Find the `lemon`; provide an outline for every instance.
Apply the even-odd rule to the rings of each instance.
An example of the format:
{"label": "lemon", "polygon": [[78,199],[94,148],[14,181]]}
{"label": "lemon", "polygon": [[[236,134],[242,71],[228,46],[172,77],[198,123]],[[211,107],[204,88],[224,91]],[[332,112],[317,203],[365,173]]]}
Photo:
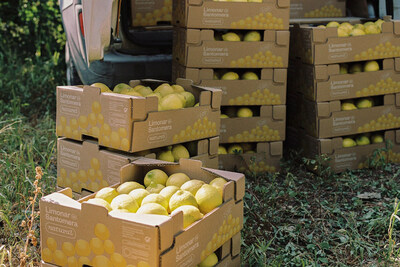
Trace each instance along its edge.
{"label": "lemon", "polygon": [[198,208],[192,205],[182,205],[174,210],[171,214],[172,215],[173,215],[181,211],[183,212],[183,224],[184,228],[188,227],[189,226],[196,221],[201,219],[203,216],[203,215]]}
{"label": "lemon", "polygon": [[166,186],[175,186],[179,188],[185,183],[188,181],[190,181],[190,178],[184,173],[175,173],[171,175],[170,175],[168,179],[167,178]]}
{"label": "lemon", "polygon": [[365,26],[362,24],[358,24],[354,25],[354,28],[358,28],[364,30],[365,30]]}
{"label": "lemon", "polygon": [[359,136],[356,138],[356,142],[358,146],[367,145],[371,144],[370,143],[370,139],[366,136],[364,135],[360,135],[362,136]]}
{"label": "lemon", "polygon": [[342,143],[343,147],[347,148],[345,147],[353,147],[357,145],[355,141],[351,138],[344,138],[343,141],[343,145]]}
{"label": "lemon", "polygon": [[354,110],[357,109],[357,108],[352,101],[344,101],[341,105],[341,110],[344,111]]}
{"label": "lemon", "polygon": [[145,97],[151,94],[153,94],[153,90],[152,92],[151,88],[147,87],[142,87],[138,90],[136,91],[141,94],[141,95]]}
{"label": "lemon", "polygon": [[237,80],[239,79],[239,75],[235,72],[228,72],[224,74],[221,78],[221,80]]}
{"label": "lemon", "polygon": [[150,94],[149,94],[145,97],[149,97],[154,96],[158,98],[158,101],[161,101],[162,98],[160,94],[158,93],[152,93]]}
{"label": "lemon", "polygon": [[218,177],[214,179],[209,183],[209,184],[217,189],[221,196],[223,196],[223,192],[224,186],[227,182],[224,178]]}
{"label": "lemon", "polygon": [[89,199],[87,202],[92,204],[99,205],[104,207],[109,211],[113,210],[112,209],[109,203],[103,199],[99,198],[92,198],[94,199]]}
{"label": "lemon", "polygon": [[116,190],[119,194],[129,194],[132,190],[142,188],[144,189],[144,186],[138,183],[133,181],[128,181],[130,182],[126,182],[120,185]]}
{"label": "lemon", "polygon": [[366,26],[364,31],[365,31],[366,34],[377,34],[381,33],[381,30],[379,26],[373,24],[371,25]]}
{"label": "lemon", "polygon": [[142,97],[142,96],[139,92],[131,91],[126,91],[128,92],[124,92],[120,93],[123,94],[133,96]]}
{"label": "lemon", "polygon": [[351,25],[351,24],[347,22],[343,22],[338,28],[342,28],[343,29],[347,32],[350,33],[352,31],[353,27],[353,25]]}
{"label": "lemon", "polygon": [[381,19],[378,19],[377,22],[376,20],[374,24],[378,26],[381,31],[382,31],[382,24],[385,22]]}
{"label": "lemon", "polygon": [[183,184],[180,188],[181,189],[189,192],[193,194],[191,195],[195,195],[197,191],[201,186],[205,184],[203,181],[194,179],[189,181],[188,181]]}
{"label": "lemon", "polygon": [[156,182],[154,183],[165,185],[168,178],[168,175],[163,171],[159,169],[154,169],[148,172],[147,172],[144,178],[144,183],[145,187],[149,186],[151,182]]}
{"label": "lemon", "polygon": [[325,26],[329,28],[331,27],[336,28],[338,28],[340,25],[338,22],[332,21],[330,22]]}
{"label": "lemon", "polygon": [[140,189],[135,189],[130,192],[129,195],[137,202],[140,207],[141,204],[143,199],[150,194],[149,191],[146,190],[142,188],[138,188]]}
{"label": "lemon", "polygon": [[159,194],[163,196],[168,202],[169,204],[169,201],[172,195],[178,191],[179,189],[179,187],[173,185],[169,185],[171,186],[168,186],[162,189]]}
{"label": "lemon", "polygon": [[223,42],[224,41],[241,41],[241,40],[238,34],[232,32],[228,32],[228,33],[222,35]]}
{"label": "lemon", "polygon": [[249,41],[254,42],[259,41],[261,40],[261,36],[259,32],[257,31],[249,31],[249,33],[248,31],[244,37],[244,41]]}
{"label": "lemon", "polygon": [[220,145],[218,148],[218,153],[219,155],[223,154],[227,154],[227,151],[225,147]]}
{"label": "lemon", "polygon": [[350,36],[359,36],[367,34],[361,29],[357,28],[356,28],[354,29],[350,32]]}
{"label": "lemon", "polygon": [[177,208],[184,205],[191,205],[197,207],[198,207],[198,205],[194,196],[190,192],[186,191],[180,189],[172,195],[169,201],[169,207],[171,212],[175,210]]}
{"label": "lemon", "polygon": [[165,208],[167,211],[169,203],[168,202],[165,197],[160,194],[157,194],[153,193],[145,197],[142,201],[141,206],[142,206],[148,203],[155,203],[159,204]]}
{"label": "lemon", "polygon": [[106,187],[101,189],[96,193],[95,198],[99,198],[104,200],[108,202],[109,204],[118,194],[118,193],[114,188]]}
{"label": "lemon", "polygon": [[185,92],[185,90],[182,86],[178,85],[172,85],[171,87],[173,88],[174,92],[178,93]]}
{"label": "lemon", "polygon": [[380,68],[378,62],[376,61],[369,61],[365,63],[363,69],[364,72],[368,72],[379,71]]}
{"label": "lemon", "polygon": [[169,84],[165,83],[157,87],[154,91],[154,93],[158,93],[163,97],[164,97],[170,94],[174,93],[174,90]]}
{"label": "lemon", "polygon": [[149,186],[145,189],[150,193],[159,193],[164,187],[165,189],[165,186],[161,184],[156,184],[155,182],[151,182]]}
{"label": "lemon", "polygon": [[131,89],[134,91],[137,91],[145,86],[141,85],[137,85]]}
{"label": "lemon", "polygon": [[171,162],[174,162],[175,160],[171,150],[163,150],[165,151],[161,151],[157,153],[156,158],[160,160]]}
{"label": "lemon", "polygon": [[161,205],[156,203],[146,203],[139,208],[137,212],[139,214],[150,214],[163,215],[167,216],[168,214],[167,210]]}
{"label": "lemon", "polygon": [[114,87],[113,92],[116,93],[120,93],[125,90],[126,90],[130,91],[128,90],[132,89],[129,85],[124,83],[119,83],[121,84],[118,84]]}
{"label": "lemon", "polygon": [[382,143],[384,142],[384,139],[382,135],[380,134],[376,134],[372,136],[371,139],[373,144]]}
{"label": "lemon", "polygon": [[179,159],[183,158],[188,159],[190,158],[189,152],[186,148],[185,146],[178,144],[180,145],[174,145],[172,148],[172,154],[175,162],[179,162]]}
{"label": "lemon", "polygon": [[211,211],[215,208],[222,204],[223,200],[221,195],[216,188],[210,185],[206,184],[204,184],[196,193],[195,198],[198,204],[200,211],[204,214],[205,214]]}
{"label": "lemon", "polygon": [[229,116],[225,114],[221,114],[220,117],[221,119],[225,118],[229,118]]}
{"label": "lemon", "polygon": [[94,83],[90,86],[101,88],[100,89],[102,93],[105,92],[112,92],[107,85],[106,85],[102,83]]}
{"label": "lemon", "polygon": [[160,107],[161,105],[161,110],[172,110],[184,108],[184,105],[181,98],[177,95],[179,94],[171,94],[164,96],[161,100]]}
{"label": "lemon", "polygon": [[215,266],[218,262],[218,258],[215,253],[213,253],[211,254],[204,259],[198,266],[199,267],[210,267]]}
{"label": "lemon", "polygon": [[183,93],[174,93],[172,94],[176,96],[181,100],[183,107],[185,107],[186,103],[186,98],[181,94]]}
{"label": "lemon", "polygon": [[246,72],[242,75],[242,79],[245,80],[259,80],[259,78],[257,74],[253,72]]}
{"label": "lemon", "polygon": [[345,29],[341,28],[338,28],[337,33],[338,33],[338,37],[348,37],[349,35],[349,31],[348,33]]}
{"label": "lemon", "polygon": [[368,108],[373,107],[373,102],[372,98],[361,98],[356,101],[356,107],[359,109]]}
{"label": "lemon", "polygon": [[113,210],[118,209],[125,209],[129,211],[130,212],[134,213],[138,210],[139,206],[137,203],[130,195],[126,194],[121,194],[123,195],[119,195],[114,198],[111,203],[111,207]]}
{"label": "lemon", "polygon": [[230,145],[228,149],[228,154],[241,154],[243,153],[243,149],[240,145],[234,144],[232,145]]}
{"label": "lemon", "polygon": [[348,72],[348,65],[346,64],[341,64],[340,67],[340,74],[347,74]]}
{"label": "lemon", "polygon": [[363,68],[361,64],[357,63],[352,65],[351,66],[349,70],[350,73],[352,74],[362,72]]}
{"label": "lemon", "polygon": [[247,108],[240,108],[237,112],[237,117],[253,117],[253,113],[251,109]]}
{"label": "lemon", "polygon": [[185,98],[185,103],[184,107],[186,108],[189,107],[193,107],[195,104],[195,99],[194,95],[190,92],[185,91],[183,92],[178,93],[181,95]]}

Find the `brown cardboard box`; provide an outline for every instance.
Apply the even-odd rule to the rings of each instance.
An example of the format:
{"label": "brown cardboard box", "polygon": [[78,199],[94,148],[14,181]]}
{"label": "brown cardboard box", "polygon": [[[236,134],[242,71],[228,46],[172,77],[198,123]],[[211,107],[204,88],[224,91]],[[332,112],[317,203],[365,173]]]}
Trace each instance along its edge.
{"label": "brown cardboard box", "polygon": [[[156,152],[167,148],[165,147],[151,151],[144,151],[141,153],[127,154],[129,153],[121,153],[100,147],[96,142],[91,140],[81,141],[76,141],[60,138],[57,145],[57,185],[62,188],[69,187],[75,192],[80,194],[83,189],[88,191],[95,192],[104,187],[115,184],[120,182],[120,178],[119,171],[121,167],[135,160],[141,156],[154,159],[156,158]],[[203,161],[203,166],[218,168],[218,154],[219,137],[194,141],[187,145],[192,155],[192,159]]]}
{"label": "brown cardboard box", "polygon": [[318,0],[290,0],[290,19],[297,18],[312,18],[333,17],[342,17],[346,16],[346,0],[326,0],[322,1]]}
{"label": "brown cardboard box", "polygon": [[231,171],[237,171],[248,174],[254,174],[266,172],[277,172],[280,168],[280,162],[282,158],[283,152],[283,142],[260,143],[257,144],[256,153],[246,154],[219,154],[219,169]]}
{"label": "brown cardboard box", "polygon": [[345,148],[343,146],[343,137],[337,137],[329,139],[318,139],[308,135],[303,131],[299,131],[300,135],[296,137],[300,142],[299,146],[302,150],[305,157],[313,159],[324,154],[331,159],[323,164],[328,164],[334,172],[341,172],[349,169],[351,170],[364,168],[369,166],[372,159],[374,158],[373,153],[379,150],[381,155],[386,157],[387,162],[399,162],[400,156],[400,130],[392,130],[384,132],[385,143],[372,144]]}
{"label": "brown cardboard box", "polygon": [[383,99],[384,105],[361,109],[346,111],[341,111],[341,105],[340,101],[322,102],[317,103],[309,100],[303,99],[302,104],[302,127],[312,136],[319,138],[328,138],[356,134],[374,131],[392,129],[400,127],[400,94],[391,94],[389,95],[385,95]]}
{"label": "brown cardboard box", "polygon": [[244,42],[216,41],[213,36],[217,33],[213,30],[202,30],[178,28],[174,27],[174,36],[173,59],[178,61],[182,65],[187,67],[204,68],[287,68],[288,64],[289,44],[289,31],[277,31],[267,30],[263,32],[262,42]]}
{"label": "brown cardboard box", "polygon": [[180,27],[190,28],[207,29],[213,28],[216,29],[266,29],[277,30],[288,29],[289,25],[289,14],[290,0],[263,0],[263,3],[247,3],[219,1],[203,0],[173,0],[173,24]]}
{"label": "brown cardboard box", "polygon": [[337,28],[320,28],[304,25],[295,24],[291,29],[291,34],[293,35],[291,49],[291,56],[299,58],[305,63],[318,65],[321,64],[327,64],[342,63],[378,59],[400,57],[400,21],[390,21],[382,24],[382,33],[369,35],[344,37],[338,37]]}
{"label": "brown cardboard box", "polygon": [[321,101],[341,100],[362,97],[398,93],[400,92],[400,58],[394,59],[385,59],[383,62],[383,70],[372,72],[364,72],[352,74],[340,74],[340,64],[324,65],[316,65],[301,64],[297,67],[298,73],[296,78],[302,80],[301,85],[296,88],[309,99],[320,102]]}
{"label": "brown cardboard box", "polygon": [[[209,69],[187,68],[179,64],[175,61],[173,65],[173,80],[179,77],[193,80],[195,84],[202,86],[221,89],[223,94],[221,105],[225,106],[242,105],[282,105],[286,104],[286,93],[287,69],[262,69],[260,75],[260,80],[216,80],[213,78],[217,70]],[[237,70],[231,70],[237,72]]]}
{"label": "brown cardboard box", "polygon": [[[99,88],[88,86],[81,87],[71,86],[57,86],[57,135],[81,141],[84,135],[98,138],[100,145],[128,152],[136,152],[184,142],[219,136],[220,106],[222,93],[220,89],[204,88],[193,85],[191,80],[178,79],[177,84],[183,86],[186,91],[192,92],[200,106],[168,111],[158,111],[158,97],[140,97],[111,93],[101,93]],[[130,81],[131,86],[135,86],[141,83],[154,89],[163,82],[151,80]]]}
{"label": "brown cardboard box", "polygon": [[260,117],[238,118],[240,117],[232,118],[221,118],[220,143],[230,143],[253,142],[281,141],[285,139],[286,113],[286,105],[281,105],[277,106],[260,106]]}
{"label": "brown cardboard box", "polygon": [[133,27],[142,26],[153,26],[158,24],[158,22],[166,22],[170,24],[172,19],[172,0],[131,0],[131,11],[132,25]]}
{"label": "brown cardboard box", "polygon": [[241,266],[241,261],[240,254],[236,256],[234,256],[228,255],[228,256],[219,262],[218,263],[215,267],[237,267]]}
{"label": "brown cardboard box", "polygon": [[[203,168],[200,161],[190,160],[181,160],[179,164],[162,162],[149,159],[141,158],[121,168],[121,182],[132,180],[143,182],[144,175],[151,169],[160,168],[168,174],[179,172],[184,172],[190,177],[209,182],[216,177],[222,177],[229,181],[224,187],[223,204],[208,213],[200,220],[184,229],[182,213],[171,216],[164,216],[129,213],[119,213],[109,214],[104,207],[83,202],[95,195],[91,195],[78,201],[71,199],[71,190],[66,190],[43,197],[40,202],[42,258],[46,263],[54,263],[62,266],[67,260],[65,252],[70,253],[69,257],[86,257],[90,263],[95,258],[106,262],[110,259],[115,263],[123,263],[144,266],[192,266],[198,264],[207,256],[217,249],[241,230],[243,223],[243,200],[245,185],[245,178],[243,174]],[[95,255],[91,250],[97,242],[103,244],[103,240],[105,245],[98,248]]]}

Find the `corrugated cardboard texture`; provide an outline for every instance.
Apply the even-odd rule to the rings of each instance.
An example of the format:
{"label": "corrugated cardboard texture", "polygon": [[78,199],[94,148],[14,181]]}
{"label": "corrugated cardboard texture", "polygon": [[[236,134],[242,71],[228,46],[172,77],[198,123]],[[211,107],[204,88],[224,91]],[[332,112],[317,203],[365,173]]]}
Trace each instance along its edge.
{"label": "corrugated cardboard texture", "polygon": [[292,36],[291,57],[300,58],[304,63],[313,64],[328,64],[352,62],[366,60],[392,58],[400,56],[400,22],[386,22],[382,24],[382,33],[378,34],[358,36],[342,37],[338,37],[337,28],[319,28],[315,27],[294,25],[291,29]]}
{"label": "corrugated cardboard texture", "polygon": [[[87,197],[78,202],[70,198],[72,193],[69,189],[43,197],[40,202],[41,220],[41,227],[42,259],[48,263],[60,264],[67,257],[60,248],[75,247],[76,251],[71,251],[71,257],[75,256],[88,257],[91,263],[97,255],[103,255],[102,260],[111,256],[111,260],[140,265],[146,263],[150,266],[178,266],[184,264],[195,265],[232,238],[243,227],[243,201],[237,198],[244,196],[244,175],[237,173],[225,172],[201,167],[201,162],[190,160],[180,160],[180,165],[143,158],[121,168],[121,181],[134,180],[138,182],[143,182],[144,173],[151,169],[158,168],[164,170],[168,175],[178,172],[183,172],[193,179],[199,179],[208,182],[219,175],[229,181],[224,188],[224,203],[220,206],[207,214],[200,220],[184,229],[182,213],[171,216],[145,215],[130,213],[121,213],[110,215],[104,207],[82,202],[90,199],[93,195]],[[103,242],[109,240],[106,247],[111,248],[111,243],[114,248],[114,254],[107,252],[111,250],[91,252],[95,243]],[[48,256],[53,250],[57,257]]]}
{"label": "corrugated cardboard texture", "polygon": [[220,142],[223,143],[258,142],[280,141],[285,139],[286,115],[286,106],[282,105],[277,106],[260,106],[260,117],[238,118],[225,118],[221,119],[221,125]]}
{"label": "corrugated cardboard texture", "polygon": [[307,18],[338,17],[342,17],[346,16],[346,0],[326,0],[322,1],[318,0],[290,0],[290,19],[297,18]]}
{"label": "corrugated cardboard texture", "polygon": [[133,27],[144,26],[151,26],[156,25],[160,22],[166,22],[171,23],[172,17],[172,0],[130,0],[132,24]]}
{"label": "corrugated cardboard texture", "polygon": [[[180,77],[192,80],[197,84],[201,86],[221,89],[223,94],[221,105],[225,106],[246,105],[282,105],[286,104],[286,93],[287,69],[262,69],[261,71],[260,80],[214,80],[214,74],[216,71],[212,69],[187,68],[174,61],[173,64],[173,79]],[[236,72],[238,70],[231,70]]]}
{"label": "corrugated cardboard texture", "polygon": [[263,32],[262,42],[240,42],[216,41],[214,38],[215,31],[211,30],[202,30],[178,28],[174,27],[174,36],[173,59],[178,61],[182,65],[187,67],[202,68],[288,68],[289,42],[289,31],[275,31],[267,30]]}
{"label": "corrugated cardboard texture", "polygon": [[289,28],[289,0],[272,0],[268,1],[264,0],[263,3],[255,3],[251,2],[247,3],[204,0],[173,0],[173,24],[180,27],[203,29],[263,29],[280,30]]}
{"label": "corrugated cardboard texture", "polygon": [[[178,79],[177,84],[183,86],[185,90],[193,93],[199,106],[176,110],[158,111],[158,97],[140,97],[111,93],[101,93],[99,88],[88,86],[83,87],[65,86],[57,86],[57,135],[77,140],[82,140],[82,136],[86,135],[91,137],[98,138],[100,145],[126,152],[135,152],[196,140],[218,136],[220,120],[220,106],[222,93],[220,89],[204,88],[192,85],[190,80]],[[150,86],[154,89],[163,82],[151,80],[144,80],[140,81],[131,81],[131,86],[142,84]]]}

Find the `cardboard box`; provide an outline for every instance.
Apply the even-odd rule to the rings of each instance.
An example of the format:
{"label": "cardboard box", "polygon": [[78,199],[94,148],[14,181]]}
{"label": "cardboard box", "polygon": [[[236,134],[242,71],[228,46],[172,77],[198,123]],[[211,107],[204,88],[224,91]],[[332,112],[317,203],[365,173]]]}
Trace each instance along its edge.
{"label": "cardboard box", "polygon": [[217,29],[262,29],[279,30],[288,29],[289,25],[290,0],[265,0],[261,3],[245,2],[247,3],[205,0],[173,0],[173,25],[186,28],[208,29],[212,28]]}
{"label": "cardboard box", "polygon": [[[101,93],[99,88],[88,86],[81,87],[71,86],[57,86],[57,135],[77,140],[82,140],[83,136],[90,136],[98,139],[100,145],[128,152],[135,152],[196,140],[219,136],[220,106],[222,93],[220,89],[204,88],[193,85],[191,80],[178,79],[177,84],[183,86],[185,90],[193,93],[200,106],[174,110],[158,111],[158,97],[140,97],[111,93]],[[148,86],[154,89],[164,82],[152,80],[143,80],[141,81],[131,81],[129,85],[134,86],[141,84]]]}
{"label": "cardboard box", "polygon": [[346,17],[346,0],[327,0],[323,1],[317,0],[290,0],[290,19],[297,18],[311,18],[342,17]]}
{"label": "cardboard box", "polygon": [[280,168],[280,162],[283,156],[283,142],[260,143],[257,144],[256,153],[246,154],[219,154],[219,169],[231,171],[237,171],[248,174],[256,174],[266,172],[277,172]]}
{"label": "cardboard box", "polygon": [[239,118],[240,117],[232,118],[221,118],[220,143],[230,143],[253,142],[283,141],[285,138],[286,114],[286,105],[281,105],[277,106],[260,106],[260,113],[259,117]]}
{"label": "cardboard box", "polygon": [[289,42],[289,31],[273,31],[269,30],[263,31],[262,41],[256,42],[243,42],[217,41],[213,36],[217,33],[213,30],[203,30],[178,28],[174,27],[174,36],[173,59],[178,61],[182,65],[187,67],[202,68],[288,68]]}
{"label": "cardboard box", "polygon": [[[68,250],[72,257],[80,256],[87,257],[90,262],[97,256],[91,251],[89,242],[108,240],[104,247],[106,252],[111,251],[111,261],[142,266],[193,266],[199,263],[206,257],[217,249],[241,230],[243,223],[243,199],[245,188],[245,178],[243,174],[229,172],[205,168],[201,166],[201,162],[193,160],[181,160],[179,164],[168,163],[142,158],[121,168],[121,182],[132,180],[143,182],[144,175],[151,169],[160,168],[168,174],[179,172],[184,172],[190,177],[209,182],[216,177],[222,177],[230,181],[225,185],[223,196],[224,202],[219,207],[208,213],[200,220],[183,229],[183,214],[179,213],[172,216],[165,216],[128,213],[117,213],[110,215],[104,207],[99,206],[84,202],[95,195],[91,195],[78,201],[71,199],[72,190],[66,190],[54,193],[44,197],[40,200],[42,258],[45,262],[62,265],[67,259],[61,248],[76,247],[76,250]],[[110,255],[101,251],[95,251],[106,262]],[[53,259],[59,261],[53,263]],[[57,257],[52,257],[53,253]]]}
{"label": "cardboard box", "polygon": [[229,255],[219,262],[218,263],[215,267],[237,267],[241,266],[241,261],[240,254],[236,256],[233,256]]}
{"label": "cardboard box", "polygon": [[145,26],[152,26],[156,25],[160,22],[162,22],[170,24],[172,19],[172,0],[131,0],[130,3],[131,9],[132,27]]}
{"label": "cardboard box", "polygon": [[302,116],[302,127],[312,136],[319,138],[328,138],[356,134],[374,131],[394,129],[400,127],[400,94],[392,94],[383,96],[383,105],[370,108],[361,109],[346,111],[341,111],[341,105],[340,101],[322,102],[318,103],[303,99]]}
{"label": "cardboard box", "polygon": [[300,25],[296,24],[290,29],[293,36],[291,46],[291,56],[295,58],[300,58],[305,63],[318,65],[321,64],[328,64],[341,63],[370,60],[400,57],[400,21],[388,21],[382,24],[382,33],[369,35],[344,37],[338,37],[337,28],[319,28],[306,25]]}
{"label": "cardboard box", "polygon": [[221,105],[225,106],[244,105],[282,105],[286,104],[286,93],[287,69],[262,69],[260,75],[260,80],[214,80],[214,74],[217,70],[209,69],[187,68],[179,64],[175,61],[173,65],[173,80],[177,77],[193,80],[195,84],[202,86],[221,89],[223,94]]}
{"label": "cardboard box", "polygon": [[340,64],[324,65],[310,65],[301,63],[295,68],[298,70],[296,78],[302,81],[297,89],[309,99],[320,102],[325,101],[351,99],[361,97],[373,96],[396,93],[400,93],[400,59],[387,59],[383,60],[383,69],[379,71],[369,72],[364,72],[352,74],[340,74]]}
{"label": "cardboard box", "polygon": [[[81,141],[74,141],[63,138],[59,138],[57,146],[57,186],[62,187],[70,187],[75,192],[81,194],[83,189],[90,192],[95,192],[104,187],[115,184],[120,182],[120,178],[119,171],[121,167],[137,159],[141,156],[154,159],[156,158],[156,152],[168,148],[166,147],[132,154],[124,153],[117,153],[114,151],[100,147],[97,142],[91,140]],[[203,162],[203,166],[218,168],[218,153],[219,137],[194,141],[189,144],[184,144],[189,147],[192,158]]]}
{"label": "cardboard box", "polygon": [[[325,155],[331,160],[322,163],[330,166],[332,171],[337,172],[341,172],[348,169],[351,170],[365,168],[369,166],[369,164],[374,157],[374,153],[378,151],[382,156],[386,157],[387,162],[398,162],[400,158],[400,130],[392,130],[384,132],[384,143],[372,144],[345,148],[343,145],[343,137],[338,137],[327,139],[318,139],[308,135],[303,131],[300,130],[295,138],[298,140],[298,146],[302,151],[304,156],[311,159]],[[318,165],[308,167],[318,172]]]}

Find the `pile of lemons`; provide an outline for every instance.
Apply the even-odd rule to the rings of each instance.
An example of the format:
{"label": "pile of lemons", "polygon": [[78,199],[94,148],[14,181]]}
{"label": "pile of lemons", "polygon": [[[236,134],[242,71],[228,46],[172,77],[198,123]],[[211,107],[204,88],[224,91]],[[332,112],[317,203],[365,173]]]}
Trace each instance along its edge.
{"label": "pile of lemons", "polygon": [[217,34],[216,33],[215,40],[220,41],[218,40],[233,42],[238,42],[242,41],[249,42],[258,42],[262,40],[262,39],[261,35],[259,31],[249,31],[245,33],[244,33],[240,31],[228,31],[228,32],[220,34],[221,35]]}
{"label": "pile of lemons", "polygon": [[359,24],[353,25],[347,22],[339,23],[335,21],[330,22],[326,25],[321,25],[317,27],[324,28],[337,28],[338,34],[339,37],[358,36],[369,34],[380,34],[382,31],[382,25],[384,21],[380,19],[374,22],[367,22],[363,24]]}
{"label": "pile of lemons", "polygon": [[190,158],[190,154],[188,148],[181,144],[176,144],[178,145],[169,146],[160,150],[157,152],[156,157],[157,159],[170,162],[178,162],[182,158],[188,159]]}
{"label": "pile of lemons", "polygon": [[340,64],[340,74],[348,74],[348,73],[352,74],[364,72],[373,72],[378,71],[380,70],[380,66],[378,62],[376,61],[367,61],[365,62],[360,62],[345,64]]}
{"label": "pile of lemons", "polygon": [[190,92],[186,91],[182,86],[178,85],[170,85],[166,83],[159,85],[156,89],[152,90],[150,87],[142,85],[138,85],[134,87],[129,86],[128,84],[123,83],[117,84],[114,88],[112,92],[107,85],[100,83],[93,83],[92,86],[100,88],[102,92],[111,92],[128,95],[140,97],[149,97],[154,96],[158,98],[158,110],[161,111],[168,110],[172,110],[191,107],[195,106],[195,96]]}
{"label": "pile of lemons", "polygon": [[359,109],[370,108],[374,106],[374,99],[370,97],[366,97],[368,98],[361,98],[354,100],[345,100],[341,102],[341,110],[344,111],[354,110]]}
{"label": "pile of lemons", "polygon": [[115,188],[107,187],[102,189],[97,192],[94,198],[88,200],[87,202],[103,206],[111,213],[120,212],[125,212],[141,214],[173,215],[180,211],[183,211],[184,223],[184,227],[187,227],[223,203],[223,189],[227,181],[221,177],[217,177],[208,184],[203,181],[195,179],[191,179],[184,173],[174,173],[169,176],[163,171],[159,169],[154,169],[145,174],[143,185],[133,181],[126,182]]}
{"label": "pile of lemons", "polygon": [[376,133],[371,136],[368,134],[363,134],[353,137],[347,137],[343,138],[343,146],[344,148],[351,147],[359,146],[368,145],[372,143],[373,144],[383,143],[384,141],[383,135],[379,133]]}

